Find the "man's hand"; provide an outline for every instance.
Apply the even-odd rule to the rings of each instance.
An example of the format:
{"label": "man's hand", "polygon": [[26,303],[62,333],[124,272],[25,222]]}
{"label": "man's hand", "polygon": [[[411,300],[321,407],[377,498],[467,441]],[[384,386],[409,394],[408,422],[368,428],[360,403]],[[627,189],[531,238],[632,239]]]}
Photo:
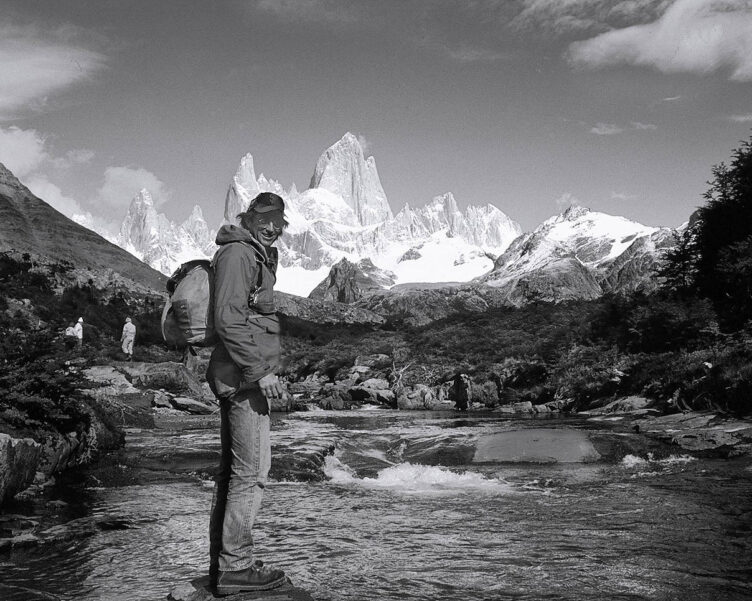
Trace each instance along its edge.
{"label": "man's hand", "polygon": [[267,374],[257,381],[263,395],[268,399],[285,398],[286,393],[276,374]]}

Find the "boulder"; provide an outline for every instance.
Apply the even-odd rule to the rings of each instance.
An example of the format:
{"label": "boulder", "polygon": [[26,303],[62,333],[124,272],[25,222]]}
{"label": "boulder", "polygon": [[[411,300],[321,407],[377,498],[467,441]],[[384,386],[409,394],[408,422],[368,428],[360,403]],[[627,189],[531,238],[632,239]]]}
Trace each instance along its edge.
{"label": "boulder", "polygon": [[440,408],[444,408],[442,402],[438,400],[433,390],[428,386],[421,384],[413,385],[415,386],[402,388],[395,396],[396,404],[399,409],[408,410],[425,409],[434,410]]}
{"label": "boulder", "polygon": [[7,499],[11,498],[17,493],[23,490],[33,482],[39,461],[42,454],[42,445],[29,438],[17,439],[0,432],[0,506]]}
{"label": "boulder", "polygon": [[515,403],[511,405],[512,410],[516,413],[533,413],[534,409],[533,408],[532,402],[528,401],[523,402]]}
{"label": "boulder", "polygon": [[389,367],[392,365],[392,359],[389,355],[383,354],[373,354],[369,355],[363,355],[355,357],[354,366],[363,366],[377,369],[381,369]]}
{"label": "boulder", "polygon": [[94,366],[83,371],[83,376],[96,387],[82,389],[82,392],[94,401],[92,407],[105,422],[111,421],[115,424],[122,426],[145,427],[153,427],[153,420],[150,414],[150,410],[154,397],[154,391],[144,391],[134,387],[125,376],[112,366]]}
{"label": "boulder", "polygon": [[[134,362],[121,364],[120,368],[125,374],[133,385],[140,388],[159,389],[164,389],[174,394],[188,396],[199,399],[205,398],[205,392],[197,377],[180,362],[144,363]],[[212,397],[205,400],[212,400]]]}
{"label": "boulder", "polygon": [[492,462],[569,463],[580,463],[598,461],[601,457],[590,440],[586,432],[567,429],[526,429],[478,436],[473,462],[481,463]]}
{"label": "boulder", "polygon": [[154,391],[154,395],[152,401],[152,406],[160,408],[171,408],[172,406],[171,400],[175,397],[171,394],[162,389],[159,390]]}
{"label": "boulder", "polygon": [[372,378],[361,382],[360,386],[377,390],[381,390],[390,389],[390,384],[386,379],[378,378]]}
{"label": "boulder", "polygon": [[647,408],[652,402],[643,397],[635,396],[631,396],[615,400],[599,408],[588,410],[587,413],[594,415],[599,415],[619,413],[619,414],[639,412]]}

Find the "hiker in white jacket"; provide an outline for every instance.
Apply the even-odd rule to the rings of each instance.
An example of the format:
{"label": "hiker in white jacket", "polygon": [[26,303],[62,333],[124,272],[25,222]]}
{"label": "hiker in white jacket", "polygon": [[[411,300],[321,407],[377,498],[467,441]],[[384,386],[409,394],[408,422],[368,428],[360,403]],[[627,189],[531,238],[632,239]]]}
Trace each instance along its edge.
{"label": "hiker in white jacket", "polygon": [[79,317],[73,329],[76,339],[76,344],[79,350],[82,348],[83,330],[83,318]]}
{"label": "hiker in white jacket", "polygon": [[127,356],[128,361],[132,361],[133,346],[136,333],[136,327],[132,322],[131,318],[127,316],[123,329],[121,337],[122,350]]}

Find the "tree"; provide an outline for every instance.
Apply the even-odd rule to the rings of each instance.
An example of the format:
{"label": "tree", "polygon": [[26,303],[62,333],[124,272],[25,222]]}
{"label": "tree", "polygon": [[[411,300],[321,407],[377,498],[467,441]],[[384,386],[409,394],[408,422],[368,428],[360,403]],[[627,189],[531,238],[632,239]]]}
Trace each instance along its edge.
{"label": "tree", "polygon": [[752,261],[749,256],[752,251],[752,138],[734,151],[730,165],[722,163],[712,168],[713,179],[708,183],[710,187],[704,195],[706,204],[697,210],[694,221],[682,236],[677,246],[666,255],[666,261],[660,274],[664,276],[667,289],[681,293],[693,287],[699,295],[711,300],[725,329],[737,330],[752,318],[752,288],[750,284],[752,273]]}

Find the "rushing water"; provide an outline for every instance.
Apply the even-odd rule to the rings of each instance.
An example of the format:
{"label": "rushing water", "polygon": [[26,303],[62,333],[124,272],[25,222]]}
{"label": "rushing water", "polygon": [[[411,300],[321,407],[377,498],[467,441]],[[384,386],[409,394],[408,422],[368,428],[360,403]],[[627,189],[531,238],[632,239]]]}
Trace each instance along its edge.
{"label": "rushing water", "polygon": [[[336,443],[336,453],[326,459],[323,481],[287,482],[283,472],[269,485],[258,523],[256,542],[260,558],[285,569],[295,584],[309,590],[316,600],[440,600],[565,599],[738,600],[752,598],[752,471],[748,460],[695,459],[677,454],[657,459],[632,454],[594,463],[472,463],[477,437],[517,429],[543,427],[540,421],[483,416],[379,411],[301,413],[275,418],[273,425],[275,453],[280,457]],[[115,468],[122,468],[120,478],[86,477],[50,490],[45,510],[27,510],[54,534],[46,542],[0,554],[0,595],[10,599],[164,599],[172,586],[203,574],[206,570],[208,510],[212,491],[206,472],[219,445],[215,426],[202,429],[132,431]],[[593,424],[547,419],[544,428],[593,428]]]}

